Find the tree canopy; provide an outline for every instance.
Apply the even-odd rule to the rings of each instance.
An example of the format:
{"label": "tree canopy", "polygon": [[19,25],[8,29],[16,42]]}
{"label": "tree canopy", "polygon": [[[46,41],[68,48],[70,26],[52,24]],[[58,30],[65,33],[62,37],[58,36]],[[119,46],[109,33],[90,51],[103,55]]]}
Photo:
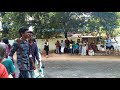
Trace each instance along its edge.
{"label": "tree canopy", "polygon": [[27,27],[33,26],[33,28],[36,38],[49,38],[57,35],[62,32],[64,33],[71,32],[81,32],[79,33],[86,32],[88,33],[96,31],[99,35],[103,32],[109,33],[111,35],[113,34],[115,27],[116,29],[118,25],[119,26],[120,22],[119,24],[120,13],[118,12],[0,12],[0,14],[2,25],[3,30],[2,33],[2,37],[8,37],[11,39],[17,38],[18,31],[21,26],[29,26]]}

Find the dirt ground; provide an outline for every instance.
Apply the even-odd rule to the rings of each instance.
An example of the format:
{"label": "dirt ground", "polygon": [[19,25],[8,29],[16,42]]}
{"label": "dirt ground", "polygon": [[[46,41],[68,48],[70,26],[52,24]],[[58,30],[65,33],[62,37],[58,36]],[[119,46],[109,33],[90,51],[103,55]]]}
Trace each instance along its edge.
{"label": "dirt ground", "polygon": [[[44,66],[45,66],[44,71],[45,78],[119,78],[120,76],[119,71],[120,73],[120,61],[119,63],[120,59],[120,56],[84,56],[76,55],[64,54],[60,54],[50,53],[48,58],[47,59],[43,53],[42,56],[42,62]],[[17,63],[16,66],[16,77],[20,76],[19,75],[19,71],[17,67]],[[36,75],[39,75],[37,68],[35,71]],[[16,58],[16,55],[13,57]]]}
{"label": "dirt ground", "polygon": [[78,55],[64,54],[60,54],[50,53],[48,58],[45,57],[45,55],[42,55],[42,60],[48,61],[47,60],[52,61],[56,60],[55,61],[57,60],[60,61],[58,60],[62,61],[70,60],[74,61],[72,60],[83,61],[104,61],[105,60],[110,61],[108,60],[113,61],[120,61],[120,56],[84,56]]}
{"label": "dirt ground", "polygon": [[[61,54],[49,53],[49,57],[47,58],[46,58],[44,53],[42,53],[42,60],[45,61],[66,61],[67,60],[74,61],[72,60],[76,61],[74,60],[79,61],[84,61],[82,62],[87,61],[106,61],[104,60],[111,61],[120,61],[120,56],[115,55],[103,56],[84,56],[73,54],[75,55],[67,54]],[[16,54],[14,54],[14,58],[16,61]]]}

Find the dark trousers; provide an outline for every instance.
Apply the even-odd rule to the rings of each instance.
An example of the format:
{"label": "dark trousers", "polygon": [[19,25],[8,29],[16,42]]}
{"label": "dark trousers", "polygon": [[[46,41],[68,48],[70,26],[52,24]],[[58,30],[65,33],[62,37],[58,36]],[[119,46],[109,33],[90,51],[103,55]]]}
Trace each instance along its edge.
{"label": "dark trousers", "polygon": [[47,50],[46,50],[46,54],[47,56],[49,51]]}
{"label": "dark trousers", "polygon": [[61,55],[61,45],[59,48],[59,52]]}
{"label": "dark trousers", "polygon": [[25,70],[20,70],[19,78],[29,78],[29,71]]}
{"label": "dark trousers", "polygon": [[76,49],[76,54],[80,53],[79,52],[79,49]]}

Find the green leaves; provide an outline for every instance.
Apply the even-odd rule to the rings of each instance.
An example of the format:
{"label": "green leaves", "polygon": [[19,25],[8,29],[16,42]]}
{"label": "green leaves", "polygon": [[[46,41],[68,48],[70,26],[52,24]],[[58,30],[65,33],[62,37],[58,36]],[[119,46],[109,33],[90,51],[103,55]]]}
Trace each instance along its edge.
{"label": "green leaves", "polygon": [[104,30],[110,34],[112,34],[114,30],[115,26],[119,25],[118,24],[117,20],[118,22],[118,17],[117,12],[92,12],[91,16],[93,16],[91,17],[99,20],[98,24],[99,23],[101,28],[102,26]]}
{"label": "green leaves", "polygon": [[[80,31],[93,32],[95,31],[100,32],[103,30],[108,32],[112,34],[112,33],[114,30],[115,26],[119,25],[118,18],[120,17],[120,13],[116,12],[1,12],[1,20],[3,22],[1,23],[7,23],[7,29],[6,26],[4,28],[4,24],[3,24],[3,28],[5,32],[8,28],[9,25],[9,32],[6,32],[8,33],[3,32],[4,34],[5,35],[11,38],[16,38],[18,33],[18,29],[22,26],[33,26],[34,28],[35,35],[37,38],[41,38],[43,37],[45,38],[49,36],[45,35],[47,36],[44,35],[45,33],[49,35],[51,37],[53,33],[53,31],[47,32],[46,33],[45,29],[49,29],[50,30],[54,29],[54,34],[58,35],[59,34],[61,33],[57,32],[57,29],[62,29],[65,31],[62,33],[70,31],[74,31],[78,32],[78,30]],[[102,27],[102,30],[101,29]]]}

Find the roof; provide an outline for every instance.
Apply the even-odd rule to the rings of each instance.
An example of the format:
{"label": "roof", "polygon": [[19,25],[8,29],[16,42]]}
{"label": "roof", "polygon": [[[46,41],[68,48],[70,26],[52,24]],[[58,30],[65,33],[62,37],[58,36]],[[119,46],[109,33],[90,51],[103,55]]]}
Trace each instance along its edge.
{"label": "roof", "polygon": [[93,37],[99,37],[97,36],[81,36],[82,38]]}

